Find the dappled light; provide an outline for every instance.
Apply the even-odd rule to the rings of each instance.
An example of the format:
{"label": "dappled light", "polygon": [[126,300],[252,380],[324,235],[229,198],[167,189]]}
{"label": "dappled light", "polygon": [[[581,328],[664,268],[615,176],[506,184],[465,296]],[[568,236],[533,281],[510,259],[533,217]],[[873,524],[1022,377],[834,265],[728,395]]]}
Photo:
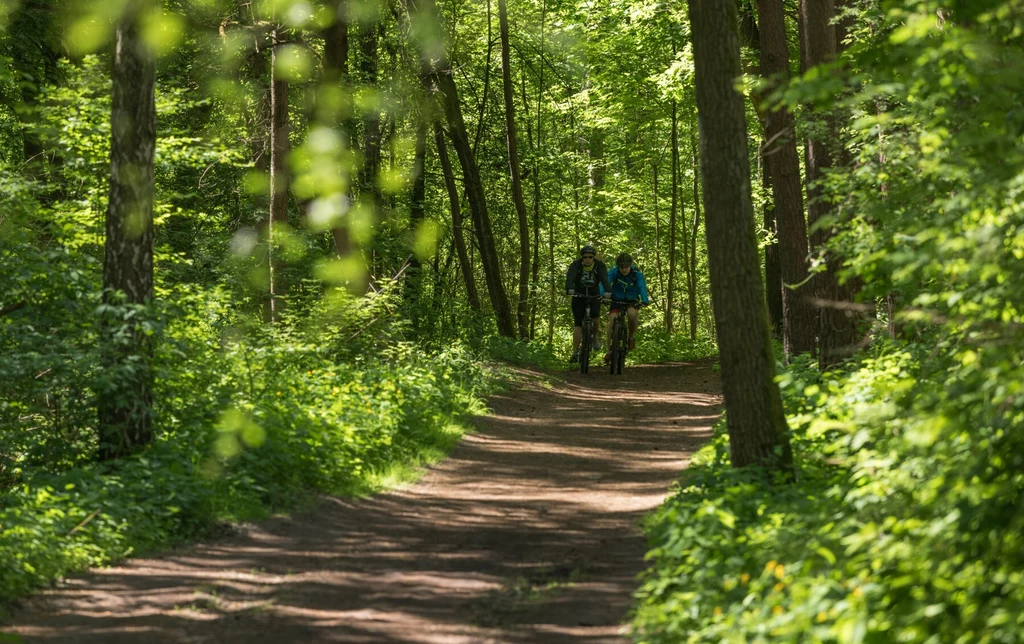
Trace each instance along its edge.
{"label": "dappled light", "polygon": [[[475,420],[479,428],[413,486],[366,500],[325,499],[314,509],[255,525],[243,524],[219,541],[71,579],[33,600],[33,609],[16,615],[17,631],[35,641],[104,641],[115,634],[119,641],[248,641],[273,638],[342,641],[441,641],[578,642],[617,641],[645,544],[635,524],[663,500],[667,487],[695,448],[707,439],[720,408],[714,378],[706,366],[681,365],[640,369],[616,385],[611,379],[533,384],[490,398],[492,412]],[[645,390],[643,406],[623,415],[617,400],[635,387]]]}

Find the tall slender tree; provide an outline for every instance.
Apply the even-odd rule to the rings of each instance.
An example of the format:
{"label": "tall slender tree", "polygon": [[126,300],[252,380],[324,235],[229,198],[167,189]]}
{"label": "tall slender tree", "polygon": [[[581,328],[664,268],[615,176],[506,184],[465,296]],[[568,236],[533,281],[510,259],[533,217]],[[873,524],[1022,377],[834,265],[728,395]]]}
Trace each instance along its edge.
{"label": "tall slender tree", "polygon": [[501,43],[502,74],[507,146],[513,200],[517,216],[520,254],[519,271],[519,296],[517,310],[517,317],[520,339],[529,340],[529,308],[530,246],[528,222],[520,174],[511,71],[507,0],[499,0],[499,28]]}
{"label": "tall slender tree", "polygon": [[271,146],[270,169],[270,206],[266,224],[266,232],[269,278],[269,288],[265,311],[265,319],[272,323],[277,320],[282,302],[281,297],[287,291],[287,285],[280,270],[280,257],[275,248],[275,226],[287,223],[290,179],[287,164],[289,149],[289,81],[281,73],[279,62],[281,49],[288,42],[283,28],[275,27],[272,34],[271,77],[271,105],[270,134]]}
{"label": "tall slender tree", "polygon": [[696,90],[701,133],[700,150],[708,253],[715,324],[717,332],[732,465],[739,467],[758,464],[787,474],[792,468],[792,455],[776,375],[760,271],[751,195],[744,99],[735,88],[735,79],[741,74],[736,3],[717,0],[689,0],[694,50]]}
{"label": "tall slender tree", "polygon": [[[805,161],[809,219],[812,229],[810,242],[813,249],[826,255],[825,270],[814,276],[815,299],[818,305],[818,359],[823,370],[855,352],[859,341],[857,312],[854,304],[854,288],[852,283],[840,284],[837,276],[841,262],[826,246],[834,231],[832,219],[836,214],[824,195],[821,184],[828,170],[834,166],[836,156],[831,148],[842,147],[839,118],[833,113],[815,114],[812,107],[806,111],[819,121],[805,143]],[[802,66],[808,69],[834,60],[838,52],[836,28],[832,23],[835,13],[833,0],[800,0],[799,4],[802,42]]]}
{"label": "tall slender tree", "polygon": [[439,17],[433,0],[419,0],[411,6],[414,29],[421,55],[432,70],[431,76],[437,91],[440,95],[451,138],[462,168],[467,198],[472,216],[480,253],[480,257],[499,334],[509,337],[516,337],[515,323],[500,271],[500,265],[478,164],[470,142],[454,77],[454,72],[446,54],[440,35]]}
{"label": "tall slender tree", "polygon": [[690,142],[694,176],[693,181],[694,216],[689,247],[690,255],[687,265],[688,275],[689,312],[690,318],[690,334],[691,340],[696,340],[698,325],[696,290],[697,280],[697,248],[698,234],[701,218],[701,204],[699,191],[700,177],[699,159],[695,133],[691,129]]}
{"label": "tall slender tree", "polygon": [[[111,170],[106,223],[105,257],[103,274],[104,300],[107,304],[149,305],[154,295],[153,268],[154,155],[156,142],[155,63],[153,54],[142,36],[143,12],[148,8],[144,0],[129,0],[125,5],[116,28],[112,81],[113,93],[111,120]],[[110,384],[101,391],[97,402],[100,433],[99,454],[101,459],[115,458],[150,442],[153,436],[151,422],[152,394],[152,347],[147,333],[128,316],[106,319],[103,328],[103,357]]]}
{"label": "tall slender tree", "polygon": [[447,149],[447,145],[443,130],[440,125],[435,125],[435,142],[449,200],[451,212],[453,239],[459,261],[460,271],[463,277],[468,301],[471,309],[476,312],[482,309],[465,240],[461,210],[460,198]]}
{"label": "tall slender tree", "polygon": [[[349,66],[350,49],[349,34],[348,0],[333,0],[328,4],[332,11],[331,22],[323,31],[324,47],[324,82],[335,85],[343,92],[351,92]],[[353,252],[354,247],[350,229],[347,221],[336,221],[331,228],[336,254],[346,256]],[[344,144],[351,147],[354,137],[351,114],[340,114],[336,124],[344,134]]]}
{"label": "tall slender tree", "polygon": [[[808,245],[799,162],[792,116],[785,106],[768,110],[766,114],[766,131],[767,143],[763,155],[771,160],[770,178],[775,219],[778,233],[783,288],[784,344],[787,355],[814,351],[816,331],[815,311],[810,300],[811,288],[808,284]],[[789,53],[786,33],[783,0],[757,0],[759,19],[761,73],[772,87],[787,84],[789,77]]]}
{"label": "tall slender tree", "polygon": [[666,333],[671,334],[674,329],[674,309],[675,283],[677,251],[677,229],[679,198],[678,184],[679,180],[678,127],[678,107],[677,100],[673,98],[671,104],[671,199],[669,225],[668,276],[665,309],[665,325]]}

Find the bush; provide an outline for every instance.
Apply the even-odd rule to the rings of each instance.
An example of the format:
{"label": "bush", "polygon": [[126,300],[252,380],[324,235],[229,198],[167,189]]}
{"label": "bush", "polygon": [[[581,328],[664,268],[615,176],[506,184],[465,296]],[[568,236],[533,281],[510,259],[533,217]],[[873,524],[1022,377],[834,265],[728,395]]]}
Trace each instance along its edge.
{"label": "bush", "polygon": [[0,510],[0,600],[9,600],[68,572],[198,536],[216,519],[260,516],[275,508],[294,508],[297,501],[317,493],[360,492],[371,488],[390,467],[427,460],[450,448],[462,433],[459,418],[482,409],[480,397],[495,381],[472,352],[458,344],[428,352],[411,343],[389,342],[339,361],[336,336],[318,331],[317,321],[326,323],[327,310],[308,318],[303,329],[294,324],[242,332],[225,296],[215,290],[176,292],[177,310],[172,312],[156,357],[156,442],[139,455],[104,464],[81,463],[62,469],[26,468],[19,483],[3,491]]}
{"label": "bush", "polygon": [[1024,577],[1021,573],[1024,484],[1021,436],[1008,430],[1021,413],[1022,368],[1004,364],[998,380],[989,379],[997,371],[973,366],[978,362],[949,361],[941,368],[921,361],[922,347],[912,347],[867,358],[849,373],[818,374],[803,364],[781,376],[799,465],[799,480],[787,486],[767,481],[755,470],[730,469],[723,426],[681,480],[679,490],[649,521],[651,567],[637,596],[633,638],[640,642],[1018,642],[1024,640]]}

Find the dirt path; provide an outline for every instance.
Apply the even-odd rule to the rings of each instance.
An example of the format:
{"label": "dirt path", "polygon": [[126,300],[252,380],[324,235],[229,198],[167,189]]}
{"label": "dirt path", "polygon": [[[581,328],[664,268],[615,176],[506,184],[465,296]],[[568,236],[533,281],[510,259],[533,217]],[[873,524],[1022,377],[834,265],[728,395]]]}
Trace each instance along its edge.
{"label": "dirt path", "polygon": [[3,631],[21,634],[27,642],[447,642],[619,642],[646,545],[636,525],[645,512],[658,505],[695,448],[708,437],[719,410],[718,380],[707,365],[682,364],[633,368],[614,380],[603,371],[520,387],[491,398],[494,414],[477,420],[478,433],[465,438],[452,454],[412,487],[363,501],[327,499],[313,511],[248,527],[235,536],[72,578],[27,602]]}

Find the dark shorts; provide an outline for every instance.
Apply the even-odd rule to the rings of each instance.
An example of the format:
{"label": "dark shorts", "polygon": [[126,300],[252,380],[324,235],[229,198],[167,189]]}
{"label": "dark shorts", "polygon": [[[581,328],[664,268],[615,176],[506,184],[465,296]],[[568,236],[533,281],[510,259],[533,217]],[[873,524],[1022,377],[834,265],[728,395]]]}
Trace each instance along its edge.
{"label": "dark shorts", "polygon": [[630,307],[635,308],[637,307],[637,304],[632,302],[616,301],[612,301],[610,305],[610,312],[616,312],[624,310]]}
{"label": "dark shorts", "polygon": [[601,303],[600,297],[595,297],[591,300],[576,297],[572,299],[571,305],[574,319],[574,326],[582,326],[583,319],[585,314],[585,307],[589,305],[593,324],[597,325],[597,321],[600,315]]}

